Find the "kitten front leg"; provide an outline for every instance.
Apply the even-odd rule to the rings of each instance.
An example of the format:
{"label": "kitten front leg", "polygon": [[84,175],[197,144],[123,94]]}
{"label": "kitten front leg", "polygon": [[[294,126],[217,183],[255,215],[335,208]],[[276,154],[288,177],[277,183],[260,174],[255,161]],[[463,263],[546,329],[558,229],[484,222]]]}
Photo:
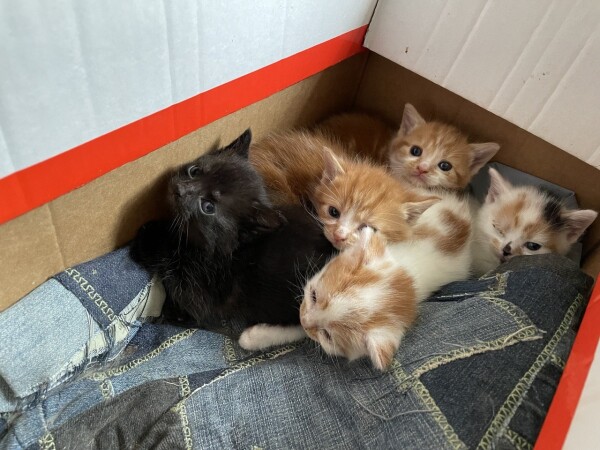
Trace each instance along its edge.
{"label": "kitten front leg", "polygon": [[289,343],[301,340],[307,337],[302,327],[298,325],[294,326],[287,326],[266,324],[262,323],[246,328],[242,333],[238,341],[240,346],[246,350],[256,351],[257,350],[263,350],[270,347]]}

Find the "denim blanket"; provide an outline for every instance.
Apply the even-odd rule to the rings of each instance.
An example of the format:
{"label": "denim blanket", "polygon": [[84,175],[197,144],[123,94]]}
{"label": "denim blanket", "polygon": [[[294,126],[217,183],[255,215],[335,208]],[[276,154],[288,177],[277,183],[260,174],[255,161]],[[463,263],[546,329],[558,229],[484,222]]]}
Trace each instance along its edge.
{"label": "denim blanket", "polygon": [[417,325],[408,333],[389,371],[382,373],[372,369],[367,360],[349,362],[327,356],[308,340],[262,353],[247,353],[236,344],[237,326],[227,323],[219,333],[149,320],[160,314],[164,293],[158,283],[131,261],[125,248],[85,264],[63,271],[0,316],[0,449],[33,448],[187,448],[283,448],[404,448],[440,449],[453,448],[528,448],[535,441],[563,368],[593,282],[571,260],[553,255],[518,257],[481,279],[449,284],[422,305]]}

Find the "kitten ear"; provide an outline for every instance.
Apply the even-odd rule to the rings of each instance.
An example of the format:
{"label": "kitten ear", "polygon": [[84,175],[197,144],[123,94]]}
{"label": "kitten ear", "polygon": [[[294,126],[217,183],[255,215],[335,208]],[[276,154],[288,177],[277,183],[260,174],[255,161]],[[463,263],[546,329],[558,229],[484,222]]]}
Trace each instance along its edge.
{"label": "kitten ear", "polygon": [[248,157],[249,149],[252,137],[251,131],[252,130],[248,129],[228,145],[222,149],[217,152],[232,152],[245,159],[249,158]]}
{"label": "kitten ear", "polygon": [[487,203],[492,203],[496,201],[500,195],[506,192],[512,188],[512,184],[502,177],[498,171],[493,168],[489,168],[490,181],[490,185],[485,201]]}
{"label": "kitten ear", "polygon": [[366,347],[368,355],[375,368],[382,371],[386,370],[390,365],[399,346],[400,339],[396,336],[389,332],[379,331],[369,331],[366,337]]}
{"label": "kitten ear", "polygon": [[567,238],[570,244],[577,242],[586,229],[592,224],[598,215],[597,211],[589,210],[572,210],[563,213],[562,218],[565,222],[565,227],[567,231]]}
{"label": "kitten ear", "polygon": [[412,131],[417,127],[426,123],[426,122],[413,105],[406,102],[404,110],[401,124],[398,133],[400,135],[406,135]]}
{"label": "kitten ear", "polygon": [[271,207],[254,200],[253,205],[253,211],[250,220],[250,224],[253,228],[252,230],[254,234],[264,232],[272,231],[279,228],[287,222],[286,218],[281,213],[281,212]]}
{"label": "kitten ear", "polygon": [[324,168],[322,178],[324,180],[330,181],[334,180],[337,175],[345,173],[345,171],[343,167],[338,159],[334,154],[328,147],[323,147]]}
{"label": "kitten ear", "polygon": [[423,213],[429,208],[440,201],[441,201],[441,197],[429,197],[420,201],[414,202],[408,202],[403,204],[402,208],[406,222],[409,224],[414,224]]}
{"label": "kitten ear", "polygon": [[474,143],[468,144],[472,152],[472,159],[470,167],[470,171],[472,176],[476,174],[498,151],[500,149],[500,145],[494,142],[487,142],[485,143]]}

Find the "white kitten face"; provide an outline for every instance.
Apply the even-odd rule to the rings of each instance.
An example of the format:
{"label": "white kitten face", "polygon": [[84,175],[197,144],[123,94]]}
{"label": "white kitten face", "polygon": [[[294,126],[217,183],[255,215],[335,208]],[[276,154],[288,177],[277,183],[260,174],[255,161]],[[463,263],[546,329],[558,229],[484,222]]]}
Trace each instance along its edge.
{"label": "white kitten face", "polygon": [[567,210],[558,199],[533,187],[514,187],[495,170],[490,168],[491,184],[486,200],[479,213],[478,226],[481,234],[479,238],[489,243],[488,249],[500,262],[504,262],[518,255],[530,255],[550,253],[566,254],[597,215],[593,210]]}
{"label": "white kitten face", "polygon": [[399,292],[405,292],[407,283],[412,296],[411,282],[403,273],[396,276],[382,240],[372,239],[373,229],[363,227],[356,242],[333,259],[306,284],[300,311],[301,324],[309,337],[319,343],[326,353],[344,357],[351,360],[366,356],[370,358],[376,368],[383,370],[389,365],[404,333],[416,314],[416,307],[409,297],[404,304],[399,297]]}

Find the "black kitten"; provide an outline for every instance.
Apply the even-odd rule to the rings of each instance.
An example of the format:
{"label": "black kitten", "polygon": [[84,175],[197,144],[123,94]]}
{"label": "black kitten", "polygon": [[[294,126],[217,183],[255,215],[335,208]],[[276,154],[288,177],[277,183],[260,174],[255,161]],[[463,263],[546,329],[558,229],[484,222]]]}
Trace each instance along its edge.
{"label": "black kitten", "polygon": [[175,215],[171,221],[151,222],[142,227],[133,243],[131,251],[132,257],[146,269],[162,278],[169,300],[192,317],[199,326],[209,327],[216,326],[223,320],[242,318],[249,325],[260,323],[290,325],[299,323],[298,300],[301,296],[304,281],[321,268],[333,251],[321,228],[303,208],[294,206],[277,210],[273,209],[268,199],[262,178],[248,161],[248,151],[252,134],[248,130],[226,147],[208,153],[176,170],[169,183],[169,198]]}

